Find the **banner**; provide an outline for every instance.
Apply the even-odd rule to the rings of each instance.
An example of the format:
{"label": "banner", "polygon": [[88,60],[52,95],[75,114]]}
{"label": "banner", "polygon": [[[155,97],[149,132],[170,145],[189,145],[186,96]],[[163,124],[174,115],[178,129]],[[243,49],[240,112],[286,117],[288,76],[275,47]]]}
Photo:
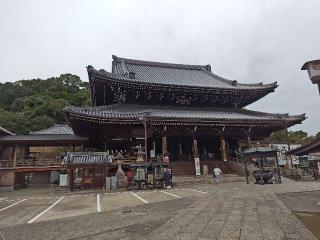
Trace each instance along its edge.
{"label": "banner", "polygon": [[201,171],[200,173],[201,170],[200,167],[201,169],[200,164],[200,159],[199,158],[195,158],[195,168],[196,176],[200,176],[201,175]]}
{"label": "banner", "polygon": [[59,186],[64,187],[68,186],[68,174],[60,174],[59,182]]}

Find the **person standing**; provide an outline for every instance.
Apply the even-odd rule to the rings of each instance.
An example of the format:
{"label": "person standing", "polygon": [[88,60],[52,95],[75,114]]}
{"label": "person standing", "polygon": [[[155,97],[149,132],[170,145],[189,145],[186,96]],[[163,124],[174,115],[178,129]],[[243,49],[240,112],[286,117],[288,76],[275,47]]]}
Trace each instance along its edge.
{"label": "person standing", "polygon": [[223,174],[220,168],[214,168],[213,173],[213,177],[216,184],[217,184],[222,181],[223,177]]}
{"label": "person standing", "polygon": [[163,175],[164,183],[165,184],[164,187],[168,189],[172,188],[171,187],[171,176],[170,171],[166,168],[165,167]]}

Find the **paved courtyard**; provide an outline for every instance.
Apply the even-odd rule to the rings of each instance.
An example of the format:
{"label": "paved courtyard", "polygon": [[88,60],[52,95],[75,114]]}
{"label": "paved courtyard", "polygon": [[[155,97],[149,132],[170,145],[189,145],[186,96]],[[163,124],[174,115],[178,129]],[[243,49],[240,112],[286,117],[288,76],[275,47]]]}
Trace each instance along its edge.
{"label": "paved courtyard", "polygon": [[[53,194],[33,196],[26,195],[22,193],[19,197],[14,193],[12,194],[16,196],[9,197],[2,196],[0,199],[0,227],[27,223],[28,224],[36,222],[45,221],[70,217],[93,213],[96,213],[129,207],[133,207],[146,204],[150,204],[158,202],[167,201],[174,199],[179,199],[187,197],[201,197],[208,192],[190,188],[176,188],[171,190],[132,191],[116,192],[111,193],[97,192],[61,194]],[[23,193],[28,193],[28,190]]]}
{"label": "paved courtyard", "polygon": [[225,183],[218,185],[204,184],[198,183],[165,191],[145,191],[112,193],[94,192],[81,192],[68,194],[60,193],[35,193],[31,196],[27,195],[28,191],[16,192],[0,195],[0,238],[6,239],[204,239],[295,239],[317,239],[300,221],[280,199],[276,194],[320,190],[320,183],[308,182],[294,182],[286,179],[282,185],[259,185],[240,183]]}

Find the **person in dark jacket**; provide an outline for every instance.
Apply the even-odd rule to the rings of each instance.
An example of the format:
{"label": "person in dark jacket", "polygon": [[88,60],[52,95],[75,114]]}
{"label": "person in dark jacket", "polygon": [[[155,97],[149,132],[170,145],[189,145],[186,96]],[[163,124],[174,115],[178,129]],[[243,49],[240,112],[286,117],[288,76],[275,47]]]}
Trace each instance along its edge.
{"label": "person in dark jacket", "polygon": [[164,171],[163,175],[164,181],[164,185],[165,183],[164,187],[167,188],[170,186],[171,188],[171,174],[167,168],[165,168]]}

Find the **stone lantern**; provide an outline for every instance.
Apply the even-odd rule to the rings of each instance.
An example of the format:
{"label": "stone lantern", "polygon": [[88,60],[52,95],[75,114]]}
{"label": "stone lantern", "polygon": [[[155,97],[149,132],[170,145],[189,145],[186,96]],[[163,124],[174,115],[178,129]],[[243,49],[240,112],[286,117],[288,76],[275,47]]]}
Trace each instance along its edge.
{"label": "stone lantern", "polygon": [[303,64],[303,67],[302,65],[301,70],[307,70],[309,75],[309,77],[313,84],[318,84],[319,92],[320,94],[320,58],[319,60],[315,60],[309,61]]}

